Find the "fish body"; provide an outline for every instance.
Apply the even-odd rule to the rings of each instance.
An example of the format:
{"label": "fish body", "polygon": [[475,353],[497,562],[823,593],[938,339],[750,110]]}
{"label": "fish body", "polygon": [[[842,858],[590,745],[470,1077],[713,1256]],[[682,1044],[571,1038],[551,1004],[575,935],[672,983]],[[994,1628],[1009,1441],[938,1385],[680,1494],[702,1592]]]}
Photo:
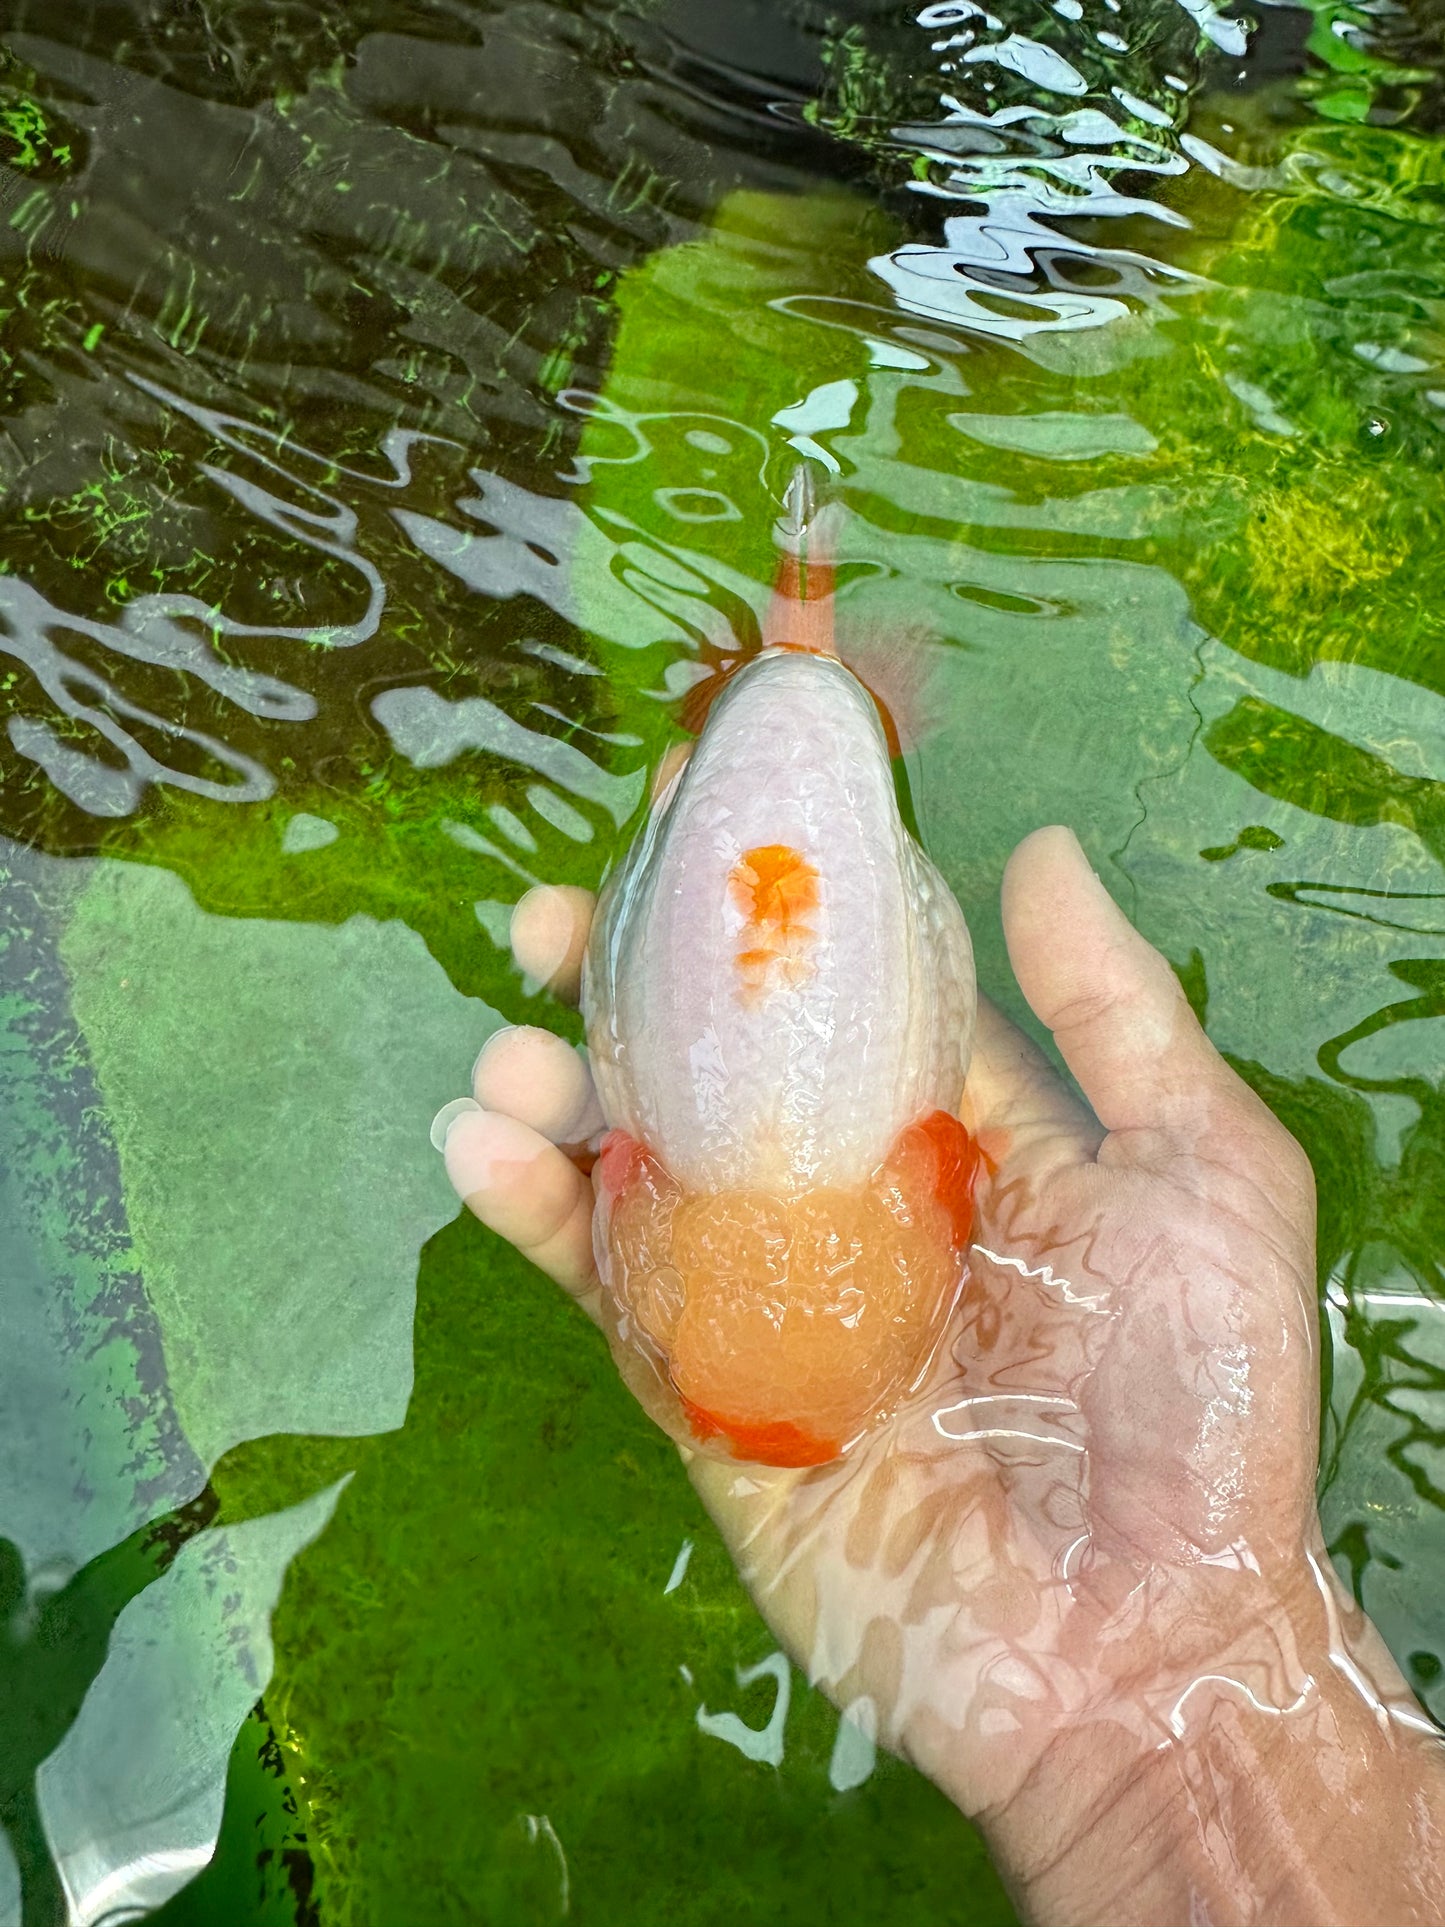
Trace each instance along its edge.
{"label": "fish body", "polygon": [[831,580],[822,617],[790,550],[765,635],[781,636],[732,676],[715,701],[690,759],[655,800],[647,823],[602,894],[587,955],[583,996],[592,1066],[609,1131],[599,1163],[597,1243],[613,1341],[636,1386],[677,1394],[694,1445],[773,1463],[812,1464],[837,1456],[918,1381],[956,1298],[966,1248],[976,1152],[957,1119],[976,1009],[971,943],[958,903],[902,822],[885,731],[873,696],[825,645],[831,638]]}

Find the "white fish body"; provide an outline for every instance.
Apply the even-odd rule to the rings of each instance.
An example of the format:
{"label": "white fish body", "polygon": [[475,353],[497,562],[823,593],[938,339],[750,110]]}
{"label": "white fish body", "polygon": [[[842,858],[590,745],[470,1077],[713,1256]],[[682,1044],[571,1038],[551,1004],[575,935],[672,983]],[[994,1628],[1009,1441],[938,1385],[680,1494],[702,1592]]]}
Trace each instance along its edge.
{"label": "white fish body", "polygon": [[[691,759],[664,795],[603,896],[589,953],[586,1004],[591,1060],[607,1120],[655,1150],[678,1180],[695,1190],[756,1186],[789,1194],[814,1186],[863,1184],[907,1123],[936,1109],[957,1110],[965,1077],[975,1012],[973,959],[966,924],[951,891],[903,824],[884,733],[871,695],[838,659],[782,650],[760,655],[722,691]],[[748,993],[737,957],[747,953],[745,912],[729,882],[748,851],[760,848],[793,849],[818,877],[811,940],[799,947],[799,980]]]}
{"label": "white fish body", "polygon": [[796,552],[785,560],[761,652],[718,695],[690,759],[654,803],[646,826],[602,893],[588,950],[583,993],[590,1057],[609,1133],[599,1164],[596,1240],[612,1342],[625,1373],[656,1415],[693,1445],[783,1465],[831,1459],[895,1405],[924,1371],[962,1282],[977,1151],[957,1120],[976,1014],[973,960],[965,919],[947,886],[908,832],[900,813],[887,742],[873,696],[831,651],[832,570],[815,563],[811,603]]}

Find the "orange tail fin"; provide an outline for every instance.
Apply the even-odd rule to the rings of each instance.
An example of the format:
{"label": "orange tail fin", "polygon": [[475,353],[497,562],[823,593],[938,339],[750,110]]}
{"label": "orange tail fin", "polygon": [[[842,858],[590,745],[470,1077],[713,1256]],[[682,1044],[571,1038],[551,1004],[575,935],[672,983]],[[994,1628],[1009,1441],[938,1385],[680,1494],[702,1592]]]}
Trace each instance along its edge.
{"label": "orange tail fin", "polygon": [[781,553],[771,595],[756,642],[739,645],[736,653],[704,643],[699,658],[707,672],[684,698],[680,719],[688,733],[699,735],[717,695],[758,650],[776,647],[835,657],[834,620],[835,573],[833,563],[831,522],[836,511],[819,504],[810,466],[805,462],[797,465],[784,497],[783,511],[773,526]]}
{"label": "orange tail fin", "polygon": [[756,654],[756,647],[790,650],[843,660],[875,698],[891,756],[900,755],[902,741],[916,742],[926,731],[910,727],[924,712],[922,651],[917,638],[894,636],[881,647],[854,637],[845,657],[838,650],[835,633],[836,571],[834,557],[834,533],[841,506],[818,497],[812,465],[802,461],[795,469],[774,527],[780,555],[773,591],[762,621],[757,645],[732,652],[705,643],[699,655],[706,672],[684,698],[679,719],[690,734],[700,734],[714,701],[730,680]]}
{"label": "orange tail fin", "polygon": [[763,620],[761,638],[763,648],[779,647],[836,657],[834,629],[835,576],[827,508],[818,502],[811,466],[806,461],[797,466],[785,494],[783,513],[774,527],[782,551],[770,603]]}
{"label": "orange tail fin", "polygon": [[840,509],[816,493],[813,466],[803,461],[795,470],[784,498],[784,512],[774,525],[781,552],[773,593],[761,627],[762,648],[774,647],[842,659],[875,698],[891,756],[901,753],[901,734],[896,717],[911,710],[912,683],[917,678],[917,646],[880,651],[851,645],[845,658],[838,649],[835,633],[836,571],[834,557],[834,530]]}

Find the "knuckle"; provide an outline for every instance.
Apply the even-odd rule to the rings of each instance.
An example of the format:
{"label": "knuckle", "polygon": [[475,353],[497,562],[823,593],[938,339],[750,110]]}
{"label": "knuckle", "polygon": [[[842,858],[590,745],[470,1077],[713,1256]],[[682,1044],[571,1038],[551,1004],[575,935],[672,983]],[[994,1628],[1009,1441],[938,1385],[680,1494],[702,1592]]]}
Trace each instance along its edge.
{"label": "knuckle", "polygon": [[1055,1033],[1074,1034],[1089,1031],[1116,1014],[1128,1004],[1128,993],[1107,981],[1081,986],[1070,993],[1050,1015],[1047,1026]]}

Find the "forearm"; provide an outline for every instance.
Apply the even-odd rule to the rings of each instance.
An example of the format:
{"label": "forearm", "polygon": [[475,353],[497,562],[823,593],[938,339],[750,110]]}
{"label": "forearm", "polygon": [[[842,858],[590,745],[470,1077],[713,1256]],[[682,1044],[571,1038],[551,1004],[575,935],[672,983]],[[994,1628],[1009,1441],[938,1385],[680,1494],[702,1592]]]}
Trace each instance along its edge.
{"label": "forearm", "polygon": [[1042,1927],[1244,1927],[1408,1927],[1445,1924],[1445,1749],[1414,1703],[1372,1627],[1357,1617],[1345,1632],[1330,1597],[1293,1614],[1283,1636],[1294,1664],[1260,1669],[1226,1664],[1155,1707],[1156,1741],[1141,1748],[1138,1717],[1111,1719],[1108,1708],[1057,1738],[1006,1809],[984,1820],[998,1861],[1025,1919]]}

